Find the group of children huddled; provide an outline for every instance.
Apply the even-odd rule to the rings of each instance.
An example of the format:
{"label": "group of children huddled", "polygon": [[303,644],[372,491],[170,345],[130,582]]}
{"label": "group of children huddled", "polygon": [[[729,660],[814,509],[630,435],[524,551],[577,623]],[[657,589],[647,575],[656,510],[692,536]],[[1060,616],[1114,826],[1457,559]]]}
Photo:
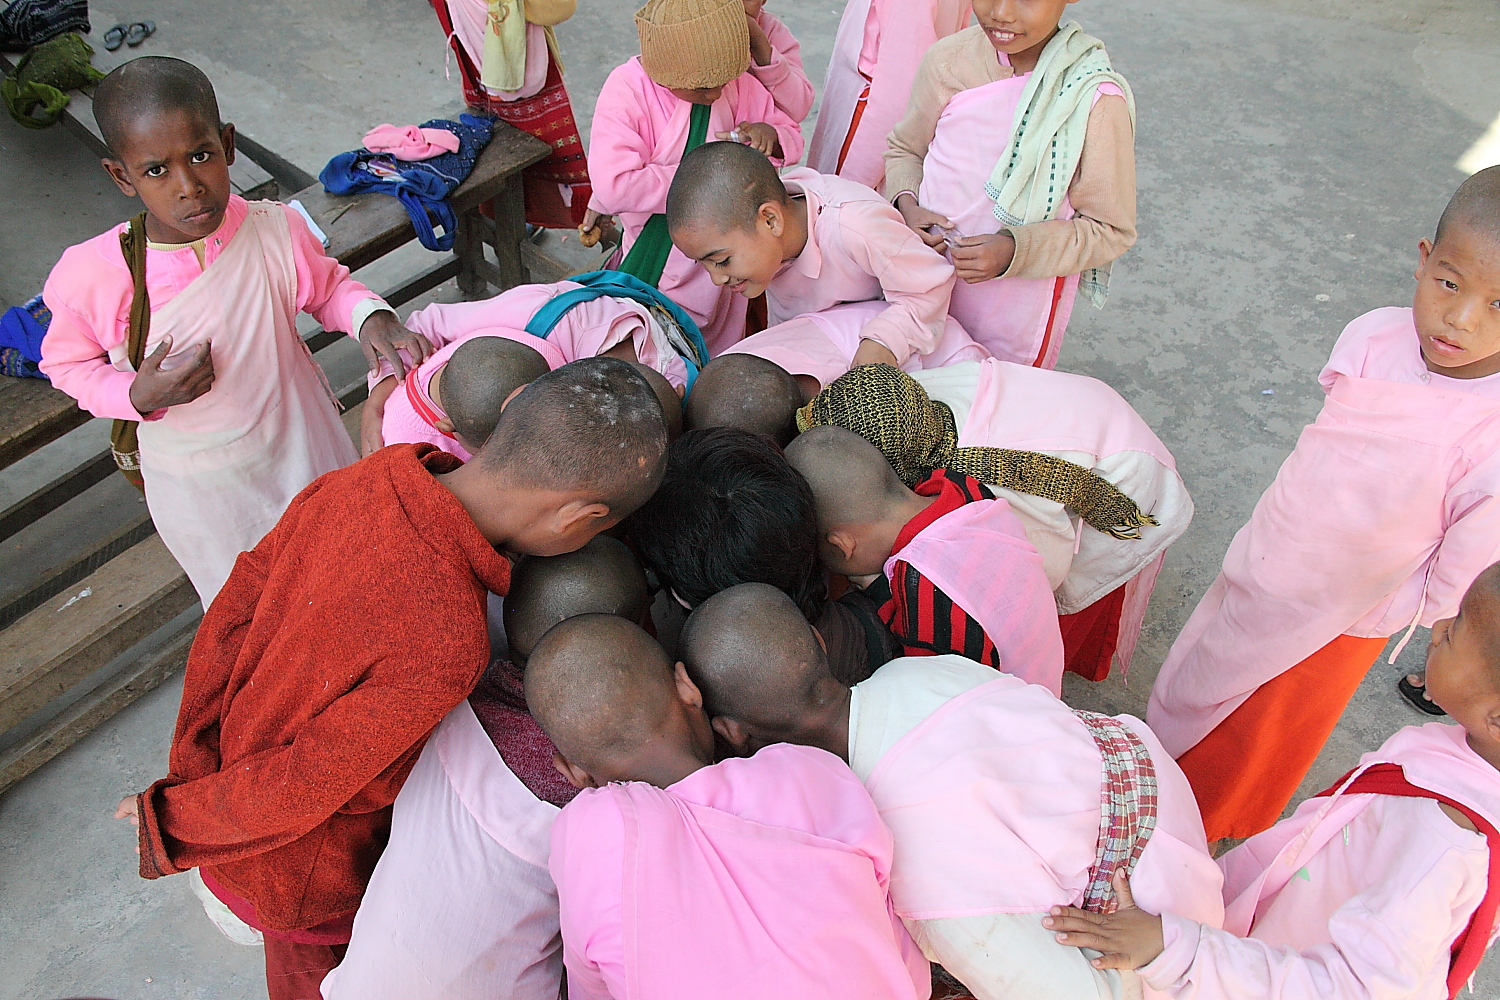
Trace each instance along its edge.
{"label": "group of children huddled", "polygon": [[[1500,167],[1466,180],[1420,249],[1413,306],[1372,311],[1347,326],[1320,378],[1327,395],[1165,660],[1145,720],[1070,709],[1060,698],[1065,670],[1096,680],[1130,662],[1157,572],[1194,511],[1169,451],[1127,402],[1099,380],[1052,370],[1076,294],[1102,304],[1112,264],[1135,240],[1134,99],[1098,40],[1061,18],[1070,0],[851,0],[840,28],[808,167],[796,167],[813,95],[792,34],[756,0],[650,0],[637,14],[642,53],[611,73],[594,112],[588,234],[616,216],[625,234],[619,269],[397,316],[322,251],[297,213],[229,193],[234,137],[202,72],[174,59],[140,58],[109,74],[93,101],[116,184],[145,203],[143,217],[66,252],[45,288],[54,319],[42,368],[95,415],[137,422],[147,505],[207,609],[190,657],[168,775],[117,810],[138,825],[141,875],[185,873],[225,933],[264,944],[272,1000],[735,997],[838,998],[1449,997],[1469,980],[1495,933],[1500,897],[1500,443]],[[1454,722],[1402,729],[1343,779],[1278,822],[1356,687],[1392,634],[1431,625],[1426,675],[1402,681],[1414,704]],[[299,311],[358,336],[372,367],[357,455],[292,320]]]}

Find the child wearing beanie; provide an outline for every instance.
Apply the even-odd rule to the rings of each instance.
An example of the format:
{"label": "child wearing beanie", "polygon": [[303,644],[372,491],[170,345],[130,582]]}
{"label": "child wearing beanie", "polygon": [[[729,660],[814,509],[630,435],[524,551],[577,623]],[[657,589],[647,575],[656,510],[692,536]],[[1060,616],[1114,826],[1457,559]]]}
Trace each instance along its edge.
{"label": "child wearing beanie", "polygon": [[618,215],[624,232],[625,261],[619,267],[654,285],[684,308],[699,325],[713,355],[745,336],[746,299],[714,284],[701,266],[672,248],[664,215],[667,193],[684,151],[711,139],[736,139],[761,151],[776,164],[795,163],[804,152],[799,124],[778,107],[767,88],[747,71],[751,60],[749,31],[743,0],[651,0],[635,14],[642,52],[610,73],[598,97],[591,130],[590,159],[596,182],[583,230],[591,229],[602,215]]}

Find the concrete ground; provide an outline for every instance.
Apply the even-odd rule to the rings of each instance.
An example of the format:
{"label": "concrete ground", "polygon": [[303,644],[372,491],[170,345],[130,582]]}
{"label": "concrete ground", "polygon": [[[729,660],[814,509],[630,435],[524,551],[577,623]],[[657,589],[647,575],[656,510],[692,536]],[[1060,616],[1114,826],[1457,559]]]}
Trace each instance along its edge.
{"label": "concrete ground", "polygon": [[[1461,176],[1454,165],[1489,135],[1500,135],[1500,11],[1491,0],[1324,0],[1313,17],[1299,0],[1144,0],[1124,5],[1088,0],[1069,11],[1103,39],[1135,89],[1139,110],[1140,242],[1117,266],[1108,307],[1075,313],[1060,367],[1104,378],[1132,401],[1172,449],[1197,503],[1197,520],[1167,558],[1132,675],[1093,686],[1073,678],[1066,695],[1079,706],[1141,713],[1158,664],[1265,485],[1321,402],[1315,378],[1343,324],[1372,307],[1409,302],[1415,249]],[[170,682],[6,794],[0,807],[0,1000],[88,995],[120,998],[263,997],[259,951],[229,944],[201,917],[182,877],[149,883],[136,878],[128,828],[108,817],[116,801],[162,774],[181,683]],[[441,33],[423,0],[276,0],[247,4],[111,0],[93,5],[95,27],[149,15],[160,28],[140,52],[170,52],[198,62],[216,80],[226,118],[311,173],[378,121],[413,122],[456,105],[458,84],[444,79]],[[34,293],[61,249],[130,213],[82,147],[62,131],[29,132],[0,116],[0,300],[17,303]],[[1379,665],[1357,695],[1306,786],[1322,786],[1397,728],[1423,719],[1397,699],[1392,685],[1399,670],[1419,663],[1426,636],[1420,630],[1397,667]],[[636,51],[629,0],[592,0],[559,31],[576,110],[586,129],[594,95],[609,69]],[[812,79],[820,83],[840,9],[834,0],[770,3],[800,37]],[[1476,995],[1500,998],[1500,970],[1493,961],[1481,969]]]}

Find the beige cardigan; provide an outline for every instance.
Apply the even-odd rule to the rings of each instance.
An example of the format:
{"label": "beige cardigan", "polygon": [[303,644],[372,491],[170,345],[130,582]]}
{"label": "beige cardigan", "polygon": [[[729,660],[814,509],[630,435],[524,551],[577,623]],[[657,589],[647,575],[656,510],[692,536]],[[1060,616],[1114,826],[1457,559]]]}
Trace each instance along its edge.
{"label": "beige cardigan", "polygon": [[[1124,98],[1107,94],[1096,101],[1089,116],[1084,149],[1067,196],[1076,214],[1073,218],[997,229],[1011,233],[1017,243],[1014,257],[1003,277],[1042,278],[1073,274],[1114,261],[1134,243],[1136,236],[1136,199],[1133,130]],[[938,41],[928,51],[920,64],[906,113],[888,136],[883,191],[891,199],[903,192],[919,192],[923,176],[923,163],[943,109],[954,94],[1013,76],[1012,68],[1000,62],[982,27],[975,25]]]}

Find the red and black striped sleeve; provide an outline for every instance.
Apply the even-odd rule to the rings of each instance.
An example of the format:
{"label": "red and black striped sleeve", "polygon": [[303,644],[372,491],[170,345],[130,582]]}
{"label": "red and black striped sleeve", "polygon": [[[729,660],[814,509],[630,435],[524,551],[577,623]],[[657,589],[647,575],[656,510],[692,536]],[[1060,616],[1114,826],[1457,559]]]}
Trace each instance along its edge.
{"label": "red and black striped sleeve", "polygon": [[957,654],[998,669],[1001,665],[995,644],[979,623],[945,593],[905,561],[897,560],[891,568],[891,597],[880,609],[881,619],[902,644],[907,655]]}

